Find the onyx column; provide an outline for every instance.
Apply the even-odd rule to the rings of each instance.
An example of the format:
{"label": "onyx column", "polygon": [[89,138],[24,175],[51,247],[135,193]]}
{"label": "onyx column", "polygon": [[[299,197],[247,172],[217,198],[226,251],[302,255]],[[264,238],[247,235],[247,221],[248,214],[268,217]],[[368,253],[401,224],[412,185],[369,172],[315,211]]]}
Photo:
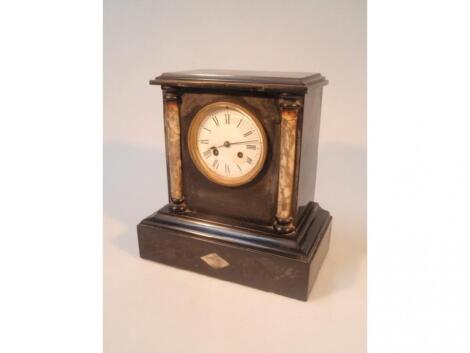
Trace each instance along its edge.
{"label": "onyx column", "polygon": [[284,234],[293,233],[295,229],[294,222],[294,203],[293,199],[294,191],[295,169],[296,157],[297,133],[297,125],[299,112],[302,107],[300,101],[294,98],[282,98],[278,101],[281,112],[280,152],[280,161],[276,218],[274,223],[274,227],[279,233]]}
{"label": "onyx column", "polygon": [[164,107],[164,119],[165,129],[166,151],[169,185],[169,205],[171,210],[175,212],[180,212],[185,211],[186,207],[183,191],[183,181],[181,155],[181,140],[180,117],[180,108],[179,110],[180,99],[175,89],[166,87],[163,89]]}

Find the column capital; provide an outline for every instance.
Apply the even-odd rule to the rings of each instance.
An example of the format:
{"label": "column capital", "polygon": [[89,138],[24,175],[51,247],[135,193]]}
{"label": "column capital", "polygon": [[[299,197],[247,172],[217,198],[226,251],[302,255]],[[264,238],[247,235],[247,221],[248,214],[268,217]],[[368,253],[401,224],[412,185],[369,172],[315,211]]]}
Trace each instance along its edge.
{"label": "column capital", "polygon": [[162,88],[163,94],[163,98],[165,102],[169,102],[173,101],[178,102],[180,101],[180,94],[178,90],[174,87],[164,86]]}
{"label": "column capital", "polygon": [[281,110],[285,110],[294,111],[297,113],[299,110],[303,108],[303,102],[301,98],[302,97],[286,94],[281,94],[278,100],[278,104]]}

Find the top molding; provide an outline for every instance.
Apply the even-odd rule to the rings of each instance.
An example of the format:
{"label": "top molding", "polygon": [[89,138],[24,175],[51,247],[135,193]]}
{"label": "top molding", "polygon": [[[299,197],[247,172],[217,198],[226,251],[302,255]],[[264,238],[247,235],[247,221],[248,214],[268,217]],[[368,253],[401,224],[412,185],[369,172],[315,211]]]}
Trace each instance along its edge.
{"label": "top molding", "polygon": [[187,88],[212,88],[223,89],[246,90],[262,92],[297,93],[306,93],[309,87],[326,85],[328,82],[320,73],[284,72],[254,71],[228,70],[221,70],[202,69],[188,71],[170,72],[164,73],[152,80],[150,80],[150,84],[157,85]]}

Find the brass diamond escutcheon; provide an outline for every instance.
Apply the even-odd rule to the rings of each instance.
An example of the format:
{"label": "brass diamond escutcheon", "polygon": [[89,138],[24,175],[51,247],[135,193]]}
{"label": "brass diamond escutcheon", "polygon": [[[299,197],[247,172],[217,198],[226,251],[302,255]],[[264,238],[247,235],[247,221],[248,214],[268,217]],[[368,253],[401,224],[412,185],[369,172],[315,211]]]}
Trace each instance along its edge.
{"label": "brass diamond escutcheon", "polygon": [[227,267],[230,265],[227,261],[215,253],[211,253],[201,257],[201,259],[205,262],[211,267],[215,269],[219,269]]}

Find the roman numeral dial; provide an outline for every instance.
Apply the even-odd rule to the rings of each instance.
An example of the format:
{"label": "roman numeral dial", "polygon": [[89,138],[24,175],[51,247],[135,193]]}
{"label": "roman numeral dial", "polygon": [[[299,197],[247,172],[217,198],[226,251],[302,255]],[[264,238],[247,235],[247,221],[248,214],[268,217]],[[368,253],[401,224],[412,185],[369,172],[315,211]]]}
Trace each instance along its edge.
{"label": "roman numeral dial", "polygon": [[199,171],[210,180],[225,186],[240,186],[253,180],[263,168],[266,159],[267,149],[267,140],[263,126],[259,119],[247,109],[238,105],[228,102],[219,102],[205,106],[192,119],[188,135],[188,147],[192,160]]}

